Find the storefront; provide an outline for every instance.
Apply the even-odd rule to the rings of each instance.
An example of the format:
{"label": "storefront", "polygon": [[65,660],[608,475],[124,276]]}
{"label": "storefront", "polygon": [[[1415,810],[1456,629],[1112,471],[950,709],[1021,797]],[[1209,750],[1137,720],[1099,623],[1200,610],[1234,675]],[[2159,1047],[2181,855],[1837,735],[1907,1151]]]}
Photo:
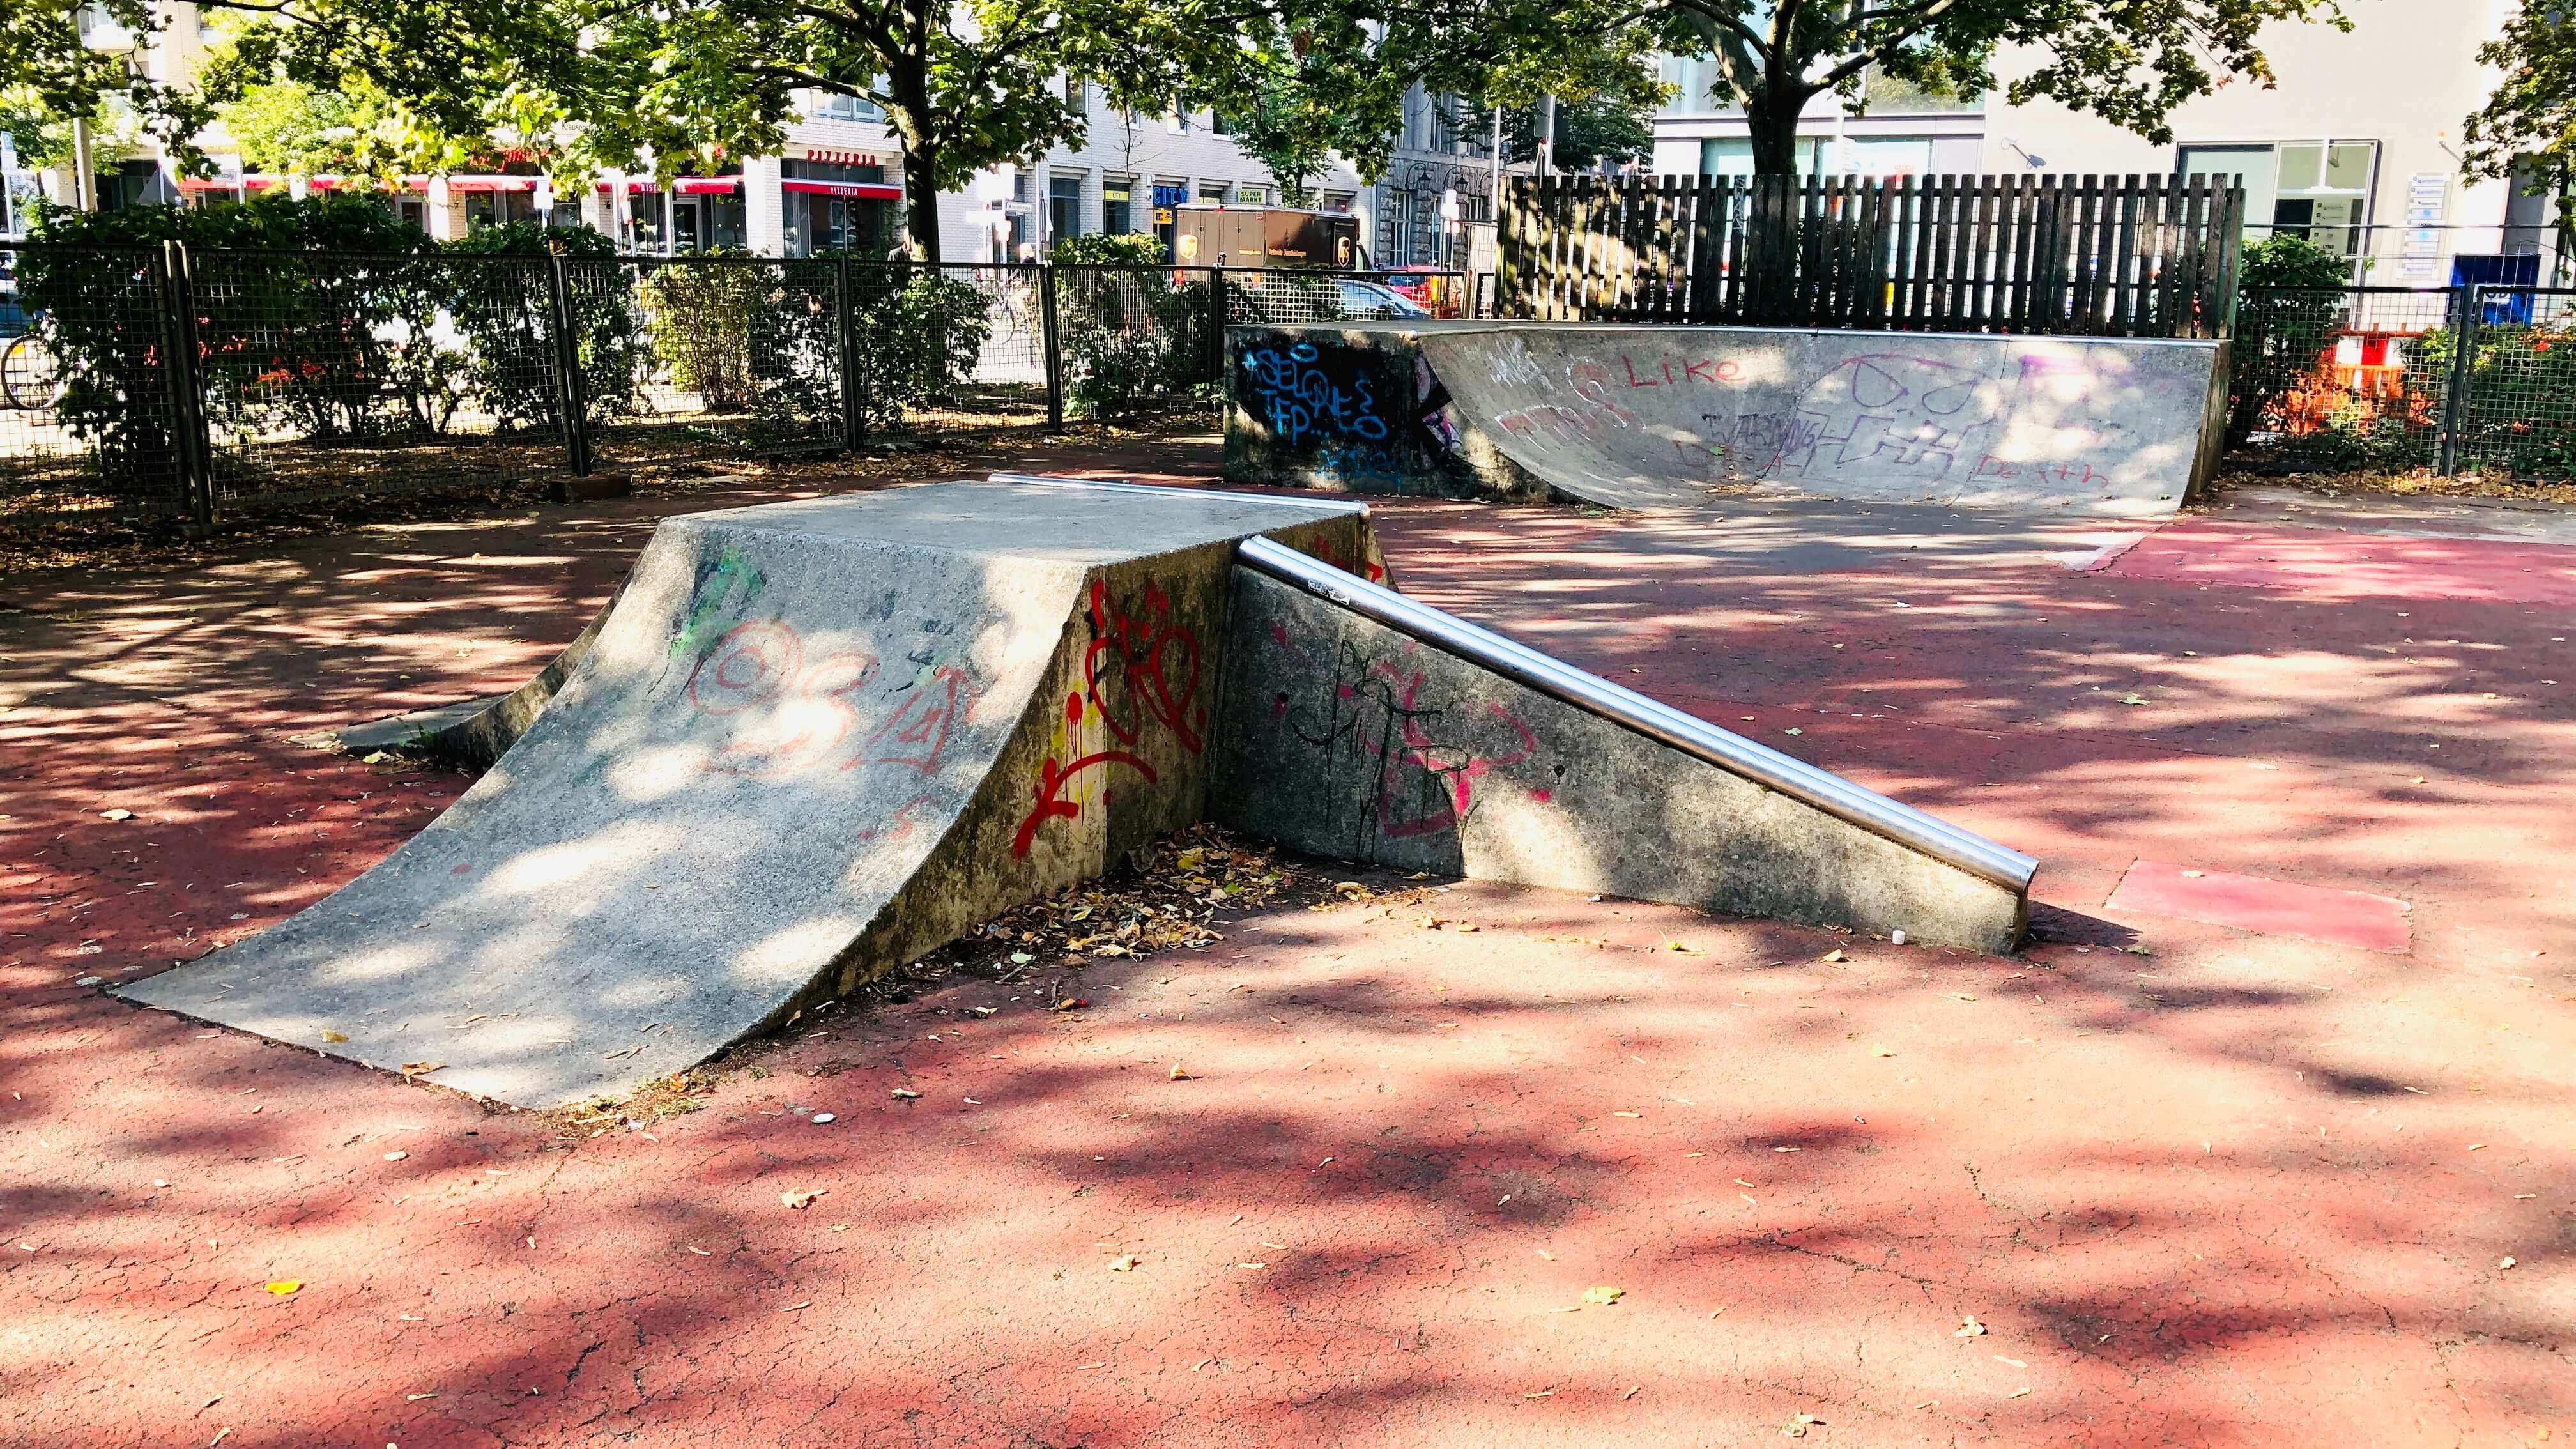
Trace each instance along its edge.
{"label": "storefront", "polygon": [[889,179],[882,157],[874,153],[796,147],[801,153],[780,160],[783,248],[788,257],[843,253],[863,257],[883,257],[899,245],[902,187]]}
{"label": "storefront", "polygon": [[612,205],[606,228],[625,251],[663,255],[745,249],[748,232],[741,174],[675,177],[666,187],[650,179],[637,178],[599,184],[598,193],[612,201],[623,191],[623,207]]}

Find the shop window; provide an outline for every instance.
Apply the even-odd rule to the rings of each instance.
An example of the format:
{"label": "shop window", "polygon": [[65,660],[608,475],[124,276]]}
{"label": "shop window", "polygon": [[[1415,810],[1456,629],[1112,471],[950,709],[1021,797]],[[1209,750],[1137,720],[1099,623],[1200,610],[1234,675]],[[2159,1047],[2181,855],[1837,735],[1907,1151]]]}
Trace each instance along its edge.
{"label": "shop window", "polygon": [[1121,181],[1105,184],[1103,194],[1103,232],[1115,235],[1129,234],[1135,230],[1135,217],[1130,183]]}
{"label": "shop window", "polygon": [[1080,174],[1056,174],[1050,176],[1048,202],[1050,237],[1059,240],[1082,235],[1082,197],[1083,179]]}

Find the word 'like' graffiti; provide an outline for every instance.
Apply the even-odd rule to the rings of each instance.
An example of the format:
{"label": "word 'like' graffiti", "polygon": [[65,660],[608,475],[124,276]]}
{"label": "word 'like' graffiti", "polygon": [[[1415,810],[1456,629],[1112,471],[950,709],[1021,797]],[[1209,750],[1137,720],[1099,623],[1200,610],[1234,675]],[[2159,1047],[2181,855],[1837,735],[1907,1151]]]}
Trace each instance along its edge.
{"label": "word 'like' graffiti", "polygon": [[1084,689],[1067,694],[1062,719],[1033,786],[1034,807],[1018,826],[1012,846],[1014,856],[1026,858],[1040,829],[1049,819],[1077,819],[1086,800],[1066,793],[1088,772],[1105,775],[1112,766],[1125,767],[1150,784],[1160,779],[1159,770],[1137,747],[1150,723],[1192,755],[1203,753],[1208,710],[1199,695],[1202,651],[1194,629],[1172,620],[1170,601],[1157,586],[1146,586],[1142,610],[1133,615],[1113,604],[1104,581],[1093,580],[1089,603],[1092,638],[1084,655]]}

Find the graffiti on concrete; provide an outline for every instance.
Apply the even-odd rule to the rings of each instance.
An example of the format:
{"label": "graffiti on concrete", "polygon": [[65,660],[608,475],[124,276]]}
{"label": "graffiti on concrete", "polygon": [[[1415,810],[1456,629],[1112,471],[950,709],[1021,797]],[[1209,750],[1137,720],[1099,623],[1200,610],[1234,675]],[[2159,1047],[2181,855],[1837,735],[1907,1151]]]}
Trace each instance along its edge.
{"label": "graffiti on concrete", "polygon": [[1270,446],[1298,454],[1303,468],[1321,481],[1348,487],[1400,491],[1425,462],[1449,455],[1461,442],[1448,391],[1424,356],[1413,355],[1407,375],[1388,366],[1388,356],[1372,350],[1298,340],[1287,344],[1246,348],[1240,355],[1241,381],[1238,396],[1263,428]]}
{"label": "graffiti on concrete", "polygon": [[1114,602],[1104,581],[1093,580],[1088,611],[1092,637],[1084,652],[1084,688],[1069,692],[1032,787],[1033,807],[1016,828],[1012,854],[1026,858],[1041,828],[1052,819],[1077,819],[1089,803],[1107,803],[1113,769],[1122,769],[1150,784],[1160,779],[1160,770],[1138,747],[1149,732],[1166,737],[1190,754],[1202,753],[1209,715],[1200,691],[1203,652],[1195,629],[1173,620],[1170,600],[1156,585],[1146,584],[1141,608],[1132,612]]}
{"label": "graffiti on concrete", "polygon": [[1973,457],[2003,407],[2002,388],[1978,370],[1932,358],[1879,352],[1846,359],[1809,384],[1798,399],[1797,415],[1808,431],[1801,447],[1782,452],[1800,472],[1822,467],[1841,469],[1859,464],[1906,469],[1927,476],[1945,476],[1963,454]]}
{"label": "graffiti on concrete", "polygon": [[[1389,659],[1368,657],[1347,639],[1339,644],[1326,699],[1299,703],[1283,692],[1273,696],[1273,712],[1305,745],[1360,762],[1370,775],[1355,825],[1358,839],[1415,837],[1456,831],[1474,807],[1478,782],[1495,770],[1523,764],[1540,753],[1536,733],[1508,709],[1489,701],[1465,711],[1423,702],[1426,674]],[[1303,655],[1281,628],[1273,641]],[[1544,802],[1551,792],[1538,789],[1531,797]]]}
{"label": "graffiti on concrete", "polygon": [[783,620],[765,619],[738,623],[716,639],[700,657],[685,686],[686,697],[700,714],[734,721],[731,736],[704,768],[708,773],[777,780],[828,764],[849,771],[880,764],[936,774],[953,729],[973,703],[975,689],[965,668],[928,649],[917,652],[917,670],[891,689],[881,688],[880,658],[864,649],[840,649],[811,660],[802,634]]}
{"label": "graffiti on concrete", "polygon": [[1337,348],[1327,355],[1310,342],[1298,341],[1286,347],[1247,348],[1242,357],[1248,396],[1275,441],[1290,447],[1306,446],[1311,441],[1352,438],[1383,442],[1391,435],[1387,420],[1378,410],[1373,382],[1359,366],[1359,353]]}

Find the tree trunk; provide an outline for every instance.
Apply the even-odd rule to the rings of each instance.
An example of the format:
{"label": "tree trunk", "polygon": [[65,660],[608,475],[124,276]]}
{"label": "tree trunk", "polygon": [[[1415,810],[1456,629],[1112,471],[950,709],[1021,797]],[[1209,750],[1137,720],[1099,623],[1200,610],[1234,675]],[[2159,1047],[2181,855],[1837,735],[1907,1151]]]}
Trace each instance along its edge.
{"label": "tree trunk", "polygon": [[1799,121],[1808,95],[1771,93],[1753,98],[1746,109],[1755,174],[1759,176],[1797,176],[1796,146]]}
{"label": "tree trunk", "polygon": [[936,177],[937,148],[931,144],[917,139],[909,127],[898,127],[903,162],[906,205],[905,227],[912,259],[935,273],[943,261]]}

